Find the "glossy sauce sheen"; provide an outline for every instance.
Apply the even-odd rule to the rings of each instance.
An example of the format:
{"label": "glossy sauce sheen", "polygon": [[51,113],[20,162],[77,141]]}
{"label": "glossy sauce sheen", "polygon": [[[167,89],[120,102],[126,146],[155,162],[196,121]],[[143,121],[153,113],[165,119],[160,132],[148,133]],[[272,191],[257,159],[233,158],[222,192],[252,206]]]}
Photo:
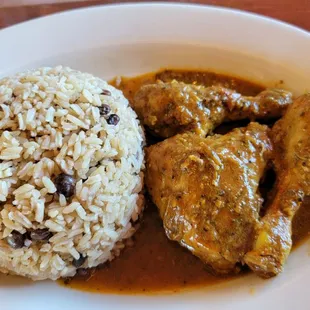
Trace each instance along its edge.
{"label": "glossy sauce sheen", "polygon": [[[121,294],[147,294],[159,292],[175,292],[200,286],[208,286],[232,279],[234,276],[223,278],[217,277],[210,274],[202,262],[176,243],[168,240],[165,234],[157,209],[152,203],[147,202],[140,228],[133,237],[133,244],[125,248],[120,256],[100,269],[88,280],[75,278],[66,284],[72,288],[95,292]],[[200,72],[172,70],[165,70],[156,73],[152,73],[132,78],[122,78],[120,82],[113,80],[111,84],[122,90],[130,102],[136,91],[144,84],[152,83],[159,79],[165,81],[176,79],[188,83],[195,83],[207,86],[218,84],[234,89],[245,95],[255,95],[265,88],[251,82],[228,76],[216,74],[211,72]],[[296,245],[310,232],[310,209],[303,206],[296,216],[293,226],[293,238]],[[225,132],[231,126],[227,128],[220,128],[218,132]],[[238,277],[242,276],[246,272],[241,272]],[[152,139],[148,139],[148,143],[153,143]]]}
{"label": "glossy sauce sheen", "polygon": [[141,226],[134,236],[133,241],[133,246],[126,247],[119,257],[114,260],[106,266],[96,272],[92,278],[86,282],[82,279],[75,279],[68,284],[71,287],[89,291],[124,294],[154,293],[160,291],[166,291],[175,292],[189,287],[209,285],[221,282],[228,279],[213,276],[208,273],[204,265],[194,256],[181,247],[176,243],[168,240],[165,234],[162,226],[162,222],[155,207],[150,204],[145,211]]}

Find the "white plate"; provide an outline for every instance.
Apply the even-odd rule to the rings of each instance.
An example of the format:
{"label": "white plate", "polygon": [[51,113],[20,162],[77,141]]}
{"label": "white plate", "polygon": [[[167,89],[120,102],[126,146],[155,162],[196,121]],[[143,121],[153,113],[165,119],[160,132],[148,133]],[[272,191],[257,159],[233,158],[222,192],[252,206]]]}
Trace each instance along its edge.
{"label": "white plate", "polygon": [[[271,85],[281,79],[285,81],[285,86],[298,94],[310,89],[310,34],[292,26],[259,16],[241,12],[211,7],[167,4],[135,4],[131,5],[96,7],[68,12],[39,19],[25,23],[0,31],[0,76],[6,75],[26,68],[62,64],[93,73],[104,78],[110,78],[116,75],[132,75],[166,67],[195,68],[215,70],[219,72],[229,73]],[[305,244],[292,253],[285,268],[285,272],[274,279],[263,281],[253,275],[216,286],[172,295],[140,296],[126,296],[91,294],[67,289],[51,282],[34,283],[26,281],[17,281],[9,277],[0,277],[0,309],[10,310],[49,309],[115,309],[176,309],[180,310],[213,309],[243,310],[248,309],[309,309],[310,300],[309,287],[310,272],[309,243]]]}

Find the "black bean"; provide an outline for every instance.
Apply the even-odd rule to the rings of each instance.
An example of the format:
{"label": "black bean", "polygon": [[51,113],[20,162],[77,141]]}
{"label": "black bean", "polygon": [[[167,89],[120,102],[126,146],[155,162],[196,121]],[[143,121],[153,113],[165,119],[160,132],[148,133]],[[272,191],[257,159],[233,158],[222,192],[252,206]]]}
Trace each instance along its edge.
{"label": "black bean", "polygon": [[87,258],[87,256],[84,257],[81,253],[79,259],[73,259],[72,263],[74,267],[78,268],[82,266],[83,265]]}
{"label": "black bean", "polygon": [[38,241],[48,241],[53,235],[53,233],[51,232],[46,228],[42,229],[37,229],[30,232],[30,236],[31,240]]}
{"label": "black bean", "polygon": [[116,114],[112,114],[108,117],[107,122],[109,125],[117,125],[119,123],[120,119],[118,115]]}
{"label": "black bean", "polygon": [[102,90],[101,95],[111,96],[111,92],[108,90]]}
{"label": "black bean", "polygon": [[77,268],[76,277],[86,278],[90,277],[91,273],[91,269],[81,268],[79,268],[78,270]]}
{"label": "black bean", "polygon": [[72,278],[68,277],[63,279],[65,280],[63,281],[65,285],[71,284],[70,283],[72,280]]}
{"label": "black bean", "polygon": [[25,235],[22,234],[16,231],[12,231],[10,235],[6,238],[8,245],[14,249],[18,249],[24,247]]}
{"label": "black bean", "polygon": [[101,116],[108,115],[111,111],[111,109],[109,105],[105,104],[103,104],[103,105],[99,107],[99,111]]}
{"label": "black bean", "polygon": [[75,189],[75,180],[73,176],[63,173],[59,175],[58,175],[55,180],[54,182],[58,193],[63,195],[68,198],[74,195]]}

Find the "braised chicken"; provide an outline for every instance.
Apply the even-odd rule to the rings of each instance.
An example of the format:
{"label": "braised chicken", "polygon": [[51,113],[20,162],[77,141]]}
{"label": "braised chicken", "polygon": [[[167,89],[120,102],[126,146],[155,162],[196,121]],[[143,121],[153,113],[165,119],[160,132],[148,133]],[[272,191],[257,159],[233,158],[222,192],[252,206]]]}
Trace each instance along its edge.
{"label": "braised chicken", "polygon": [[188,131],[204,136],[210,133],[223,122],[245,119],[255,120],[256,119],[266,119],[280,117],[292,101],[292,94],[282,89],[268,89],[262,92],[255,97],[243,96],[236,91],[218,86],[207,87],[183,83],[175,80],[171,82],[144,85],[136,94],[133,103],[134,108],[142,122],[155,134],[164,138],[172,136],[176,134]]}
{"label": "braised chicken", "polygon": [[266,169],[272,150],[268,127],[251,122],[246,128],[236,129],[225,135],[216,135],[205,138],[192,133],[185,133],[174,136],[150,147],[146,151],[147,159],[146,184],[154,202],[159,209],[167,236],[172,240],[177,241],[206,263],[216,274],[224,274],[232,272],[238,272],[244,256],[252,247],[259,221],[259,213],[263,200],[258,191],[259,183]]}
{"label": "braised chicken", "polygon": [[306,94],[298,98],[287,111],[284,117],[275,124],[272,131],[272,135],[276,149],[274,162],[277,175],[277,181],[274,198],[266,213],[261,226],[256,237],[253,250],[246,255],[245,260],[252,270],[264,277],[268,277],[276,275],[281,272],[292,247],[292,222],[293,218],[306,196],[310,195],[310,94]]}

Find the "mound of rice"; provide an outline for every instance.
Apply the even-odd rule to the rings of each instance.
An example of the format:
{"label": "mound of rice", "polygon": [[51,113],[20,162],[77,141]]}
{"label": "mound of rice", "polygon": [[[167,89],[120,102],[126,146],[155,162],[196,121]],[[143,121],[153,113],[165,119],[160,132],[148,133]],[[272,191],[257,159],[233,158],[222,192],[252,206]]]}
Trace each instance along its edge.
{"label": "mound of rice", "polygon": [[143,185],[144,156],[143,152],[144,134],[136,115],[121,92],[100,79],[88,74],[59,66],[55,68],[44,68],[19,74],[0,80],[0,267],[2,272],[11,273],[29,277],[36,280],[73,276],[79,268],[95,267],[116,256],[124,246],[123,241],[134,233],[134,224],[143,207],[143,196],[141,192]]}

